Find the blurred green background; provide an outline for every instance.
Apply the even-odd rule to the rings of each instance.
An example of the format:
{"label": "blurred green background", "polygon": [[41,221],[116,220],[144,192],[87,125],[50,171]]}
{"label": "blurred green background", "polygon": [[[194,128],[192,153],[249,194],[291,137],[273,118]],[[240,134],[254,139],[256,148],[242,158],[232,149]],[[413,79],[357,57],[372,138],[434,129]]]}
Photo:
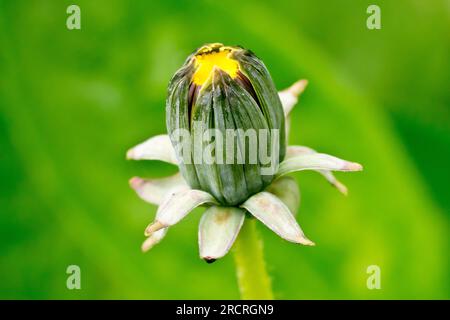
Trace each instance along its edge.
{"label": "blurred green background", "polygon": [[[337,299],[450,298],[449,256],[450,68],[450,1],[353,1],[191,1],[75,1],[81,8],[81,30],[66,29],[68,1],[10,1],[0,0],[0,298],[124,299],[239,299],[232,254],[210,265],[198,258],[197,233],[199,210],[171,229],[164,241],[146,254],[139,252],[145,226],[153,219],[156,208],[140,200],[128,186],[128,179],[134,175],[154,177],[172,174],[177,168],[158,162],[126,162],[125,150],[153,135],[165,132],[164,106],[167,82],[189,53],[204,43],[217,42],[248,47],[264,60],[280,90],[300,78],[308,78],[310,84],[293,114],[292,142],[364,164],[363,173],[336,175],[350,188],[349,197],[342,196],[314,172],[295,173],[303,194],[299,219],[304,230],[318,245],[310,249],[285,242],[260,224],[259,228],[265,243],[265,255],[277,299]],[[366,29],[366,9],[371,3],[381,6],[382,30]],[[66,289],[66,267],[72,263],[81,266],[81,290]],[[381,266],[381,290],[366,289],[366,268],[370,265]]]}

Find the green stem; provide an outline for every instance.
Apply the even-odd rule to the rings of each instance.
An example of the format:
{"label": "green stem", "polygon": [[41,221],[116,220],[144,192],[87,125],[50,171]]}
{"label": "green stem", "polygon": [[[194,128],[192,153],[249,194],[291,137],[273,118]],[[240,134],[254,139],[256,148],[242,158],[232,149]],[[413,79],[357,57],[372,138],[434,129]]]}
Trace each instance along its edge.
{"label": "green stem", "polygon": [[246,218],[234,246],[234,252],[238,282],[242,299],[273,299],[273,295],[271,287],[270,279],[266,270],[266,267],[263,255],[263,243],[256,228],[256,219]]}

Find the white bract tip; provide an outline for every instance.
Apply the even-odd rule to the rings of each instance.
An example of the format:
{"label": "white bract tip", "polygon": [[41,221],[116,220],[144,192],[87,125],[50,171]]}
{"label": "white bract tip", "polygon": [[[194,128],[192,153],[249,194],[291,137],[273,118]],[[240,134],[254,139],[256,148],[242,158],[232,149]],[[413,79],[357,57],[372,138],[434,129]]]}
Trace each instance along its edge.
{"label": "white bract tip", "polygon": [[[348,193],[347,187],[338,180],[333,174],[330,170],[314,170],[321,174],[328,182],[342,193],[342,194],[347,195]],[[305,146],[288,146],[287,149],[285,160],[299,156],[309,154],[317,154],[317,151]]]}
{"label": "white bract tip", "polygon": [[311,240],[307,239],[294,217],[285,204],[273,194],[264,191],[256,194],[251,197],[245,202],[241,206],[262,222],[269,228],[281,237],[291,242],[307,245],[312,245],[313,243]]}
{"label": "white bract tip", "polygon": [[212,206],[205,211],[200,221],[198,234],[200,254],[201,258],[210,261],[223,257],[229,251],[237,236],[245,219],[245,210],[233,207],[222,207]]}
{"label": "white bract tip", "polygon": [[287,117],[292,110],[295,105],[297,104],[299,95],[304,91],[308,83],[308,81],[304,79],[298,81],[293,84],[288,88],[284,90],[279,92],[279,96],[282,103],[283,108],[285,116]]}
{"label": "white bract tip", "polygon": [[149,236],[154,233],[166,227],[168,227],[167,226],[163,224],[159,221],[155,221],[148,225],[144,232],[145,236]]}
{"label": "white bract tip", "polygon": [[178,160],[177,160],[175,152],[168,135],[158,135],[153,137],[134,147],[127,152],[127,159],[134,160],[158,160],[166,162],[173,164],[178,165]]}
{"label": "white bract tip", "polygon": [[349,162],[330,155],[318,153],[312,154],[305,154],[291,157],[281,162],[277,174],[278,177],[286,174],[292,172],[306,170],[316,170],[339,171],[358,171],[362,169],[361,165],[353,162]]}
{"label": "white bract tip", "polygon": [[157,211],[155,222],[149,225],[146,229],[145,233],[147,236],[156,231],[164,227],[171,226],[177,223],[195,208],[206,203],[213,204],[217,204],[217,203],[213,196],[206,192],[200,190],[186,189],[182,189],[177,191],[173,191],[169,193],[160,206]]}
{"label": "white bract tip", "polygon": [[179,190],[183,188],[187,188],[187,184],[179,173],[172,176],[164,178],[156,179],[145,179],[137,177],[133,177],[130,181],[130,185],[132,189],[134,189],[140,198],[148,202],[153,204],[160,205],[163,201],[166,196],[172,192]]}
{"label": "white bract tip", "polygon": [[168,230],[168,228],[163,228],[151,234],[143,243],[141,247],[142,252],[146,252],[150,250],[151,248],[162,240],[166,234]]}

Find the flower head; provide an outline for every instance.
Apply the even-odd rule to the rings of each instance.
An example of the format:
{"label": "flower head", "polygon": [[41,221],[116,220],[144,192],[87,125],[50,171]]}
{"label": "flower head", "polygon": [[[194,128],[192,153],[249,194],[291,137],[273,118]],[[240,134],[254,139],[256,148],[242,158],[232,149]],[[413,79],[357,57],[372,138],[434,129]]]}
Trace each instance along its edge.
{"label": "flower head", "polygon": [[[250,196],[264,189],[274,178],[275,169],[269,171],[270,167],[274,167],[285,157],[284,114],[280,99],[268,71],[262,62],[251,52],[242,48],[225,46],[216,43],[201,47],[187,59],[185,63],[174,75],[169,84],[166,108],[167,129],[177,154],[181,173],[191,188],[203,190],[213,195],[220,204],[231,206],[242,203]],[[262,155],[262,150],[268,153]]]}
{"label": "flower head", "polygon": [[168,228],[179,222],[197,206],[207,207],[200,221],[198,236],[201,257],[207,261],[213,261],[224,256],[230,249],[247,215],[256,218],[281,237],[291,242],[307,245],[315,245],[304,234],[295,217],[300,201],[300,191],[294,179],[285,175],[295,171],[313,170],[318,172],[342,193],[347,194],[347,188],[335,178],[331,171],[358,171],[363,169],[360,164],[343,160],[303,146],[286,146],[286,139],[289,129],[289,114],[308,83],[304,80],[300,80],[287,89],[278,93],[264,64],[250,51],[237,47],[230,47],[219,44],[210,44],[202,47],[192,54],[175,74],[169,84],[166,106],[168,135],[161,135],[151,138],[128,151],[127,158],[137,160],[160,160],[179,166],[181,174],[161,179],[144,179],[136,177],[130,180],[131,186],[143,200],[159,206],[154,221],[145,230],[146,239],[142,246],[142,251],[147,251],[166,235]]}

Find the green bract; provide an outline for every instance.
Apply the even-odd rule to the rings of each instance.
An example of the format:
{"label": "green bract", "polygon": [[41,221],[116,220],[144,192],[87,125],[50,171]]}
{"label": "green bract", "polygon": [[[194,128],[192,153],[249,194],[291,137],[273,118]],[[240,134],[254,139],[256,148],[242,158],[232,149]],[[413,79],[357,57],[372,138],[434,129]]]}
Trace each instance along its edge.
{"label": "green bract", "polygon": [[242,203],[252,195],[259,192],[271,183],[278,165],[284,158],[286,149],[285,142],[284,113],[280,99],[269,73],[263,62],[255,56],[252,52],[239,47],[228,47],[221,44],[210,44],[202,47],[192,54],[175,74],[169,83],[166,109],[167,129],[176,153],[181,173],[191,188],[208,192],[222,205],[236,205]]}

